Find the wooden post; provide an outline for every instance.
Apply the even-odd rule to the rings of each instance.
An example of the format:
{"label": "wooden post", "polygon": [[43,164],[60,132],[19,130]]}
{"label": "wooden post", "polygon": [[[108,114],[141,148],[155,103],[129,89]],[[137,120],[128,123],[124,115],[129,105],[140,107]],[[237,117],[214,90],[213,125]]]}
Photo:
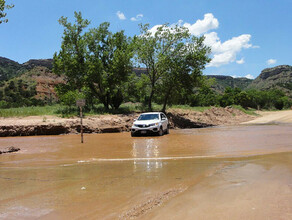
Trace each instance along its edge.
{"label": "wooden post", "polygon": [[81,143],[83,143],[83,117],[82,106],[80,106],[80,117],[81,131]]}
{"label": "wooden post", "polygon": [[82,107],[85,106],[85,99],[79,99],[81,100],[76,100],[76,105],[79,106],[80,110],[80,117],[81,133],[81,143],[85,142],[83,140],[83,116]]}

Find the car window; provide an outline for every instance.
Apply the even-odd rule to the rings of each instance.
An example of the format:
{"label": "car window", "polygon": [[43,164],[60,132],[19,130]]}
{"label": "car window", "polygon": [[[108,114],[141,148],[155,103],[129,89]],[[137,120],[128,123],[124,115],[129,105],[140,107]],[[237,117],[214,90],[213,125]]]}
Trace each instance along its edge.
{"label": "car window", "polygon": [[143,114],[139,116],[138,120],[152,120],[159,119],[159,115],[157,114]]}
{"label": "car window", "polygon": [[166,116],[163,114],[161,114],[161,119],[164,120],[166,119]]}

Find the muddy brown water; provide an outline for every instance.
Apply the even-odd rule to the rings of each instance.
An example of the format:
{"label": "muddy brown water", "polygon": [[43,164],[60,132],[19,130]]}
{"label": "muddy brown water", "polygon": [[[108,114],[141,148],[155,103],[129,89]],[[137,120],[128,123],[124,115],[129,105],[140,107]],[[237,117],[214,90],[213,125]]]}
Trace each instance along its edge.
{"label": "muddy brown water", "polygon": [[12,146],[21,148],[20,152],[0,155],[0,219],[190,219],[292,219],[292,125],[235,126],[180,130],[171,130],[171,134],[160,137],[139,137],[131,138],[129,133],[85,135],[85,144],[80,144],[80,135],[0,138],[0,147]]}

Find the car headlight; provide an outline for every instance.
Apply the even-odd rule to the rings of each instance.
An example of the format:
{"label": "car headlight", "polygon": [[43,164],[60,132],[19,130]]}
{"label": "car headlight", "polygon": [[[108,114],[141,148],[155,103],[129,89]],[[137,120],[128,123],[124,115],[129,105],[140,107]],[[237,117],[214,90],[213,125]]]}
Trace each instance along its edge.
{"label": "car headlight", "polygon": [[158,123],[152,123],[154,124],[149,124],[149,126],[158,126]]}
{"label": "car headlight", "polygon": [[137,124],[133,124],[133,126],[138,127],[138,125]]}

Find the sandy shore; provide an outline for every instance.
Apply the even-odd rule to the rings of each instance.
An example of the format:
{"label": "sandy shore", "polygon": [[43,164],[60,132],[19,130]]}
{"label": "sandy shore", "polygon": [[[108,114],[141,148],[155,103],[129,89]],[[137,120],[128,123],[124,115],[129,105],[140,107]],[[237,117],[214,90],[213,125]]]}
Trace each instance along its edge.
{"label": "sandy shore", "polygon": [[[260,116],[251,116],[237,109],[231,108],[216,108],[214,107],[203,112],[197,112],[189,110],[173,109],[167,113],[170,123],[171,128],[198,128],[222,125],[253,124],[271,124],[292,123],[292,110],[267,112],[259,111],[256,113]],[[80,119],[76,117],[72,118],[63,118],[55,116],[29,116],[31,117],[13,118],[0,118],[0,137],[15,136],[55,135],[64,134],[72,134],[80,132]],[[86,116],[83,120],[84,133],[113,133],[126,131],[130,131],[134,119],[138,117],[138,113],[121,115],[108,115]]]}
{"label": "sandy shore", "polygon": [[[13,118],[0,118],[0,137],[15,136],[53,135],[73,133],[77,133],[80,132],[80,119],[76,117],[74,118],[62,118],[54,116],[29,116],[31,117]],[[234,125],[254,119],[255,116],[248,115],[238,109],[230,108],[216,108],[214,107],[203,112],[197,112],[189,110],[175,109],[172,110],[167,113],[170,123],[171,128],[197,128],[221,125]],[[129,131],[135,118],[139,115],[136,113],[135,114],[119,115],[108,115],[88,116],[84,118],[83,122],[84,132],[87,133],[111,133],[116,132]]]}

